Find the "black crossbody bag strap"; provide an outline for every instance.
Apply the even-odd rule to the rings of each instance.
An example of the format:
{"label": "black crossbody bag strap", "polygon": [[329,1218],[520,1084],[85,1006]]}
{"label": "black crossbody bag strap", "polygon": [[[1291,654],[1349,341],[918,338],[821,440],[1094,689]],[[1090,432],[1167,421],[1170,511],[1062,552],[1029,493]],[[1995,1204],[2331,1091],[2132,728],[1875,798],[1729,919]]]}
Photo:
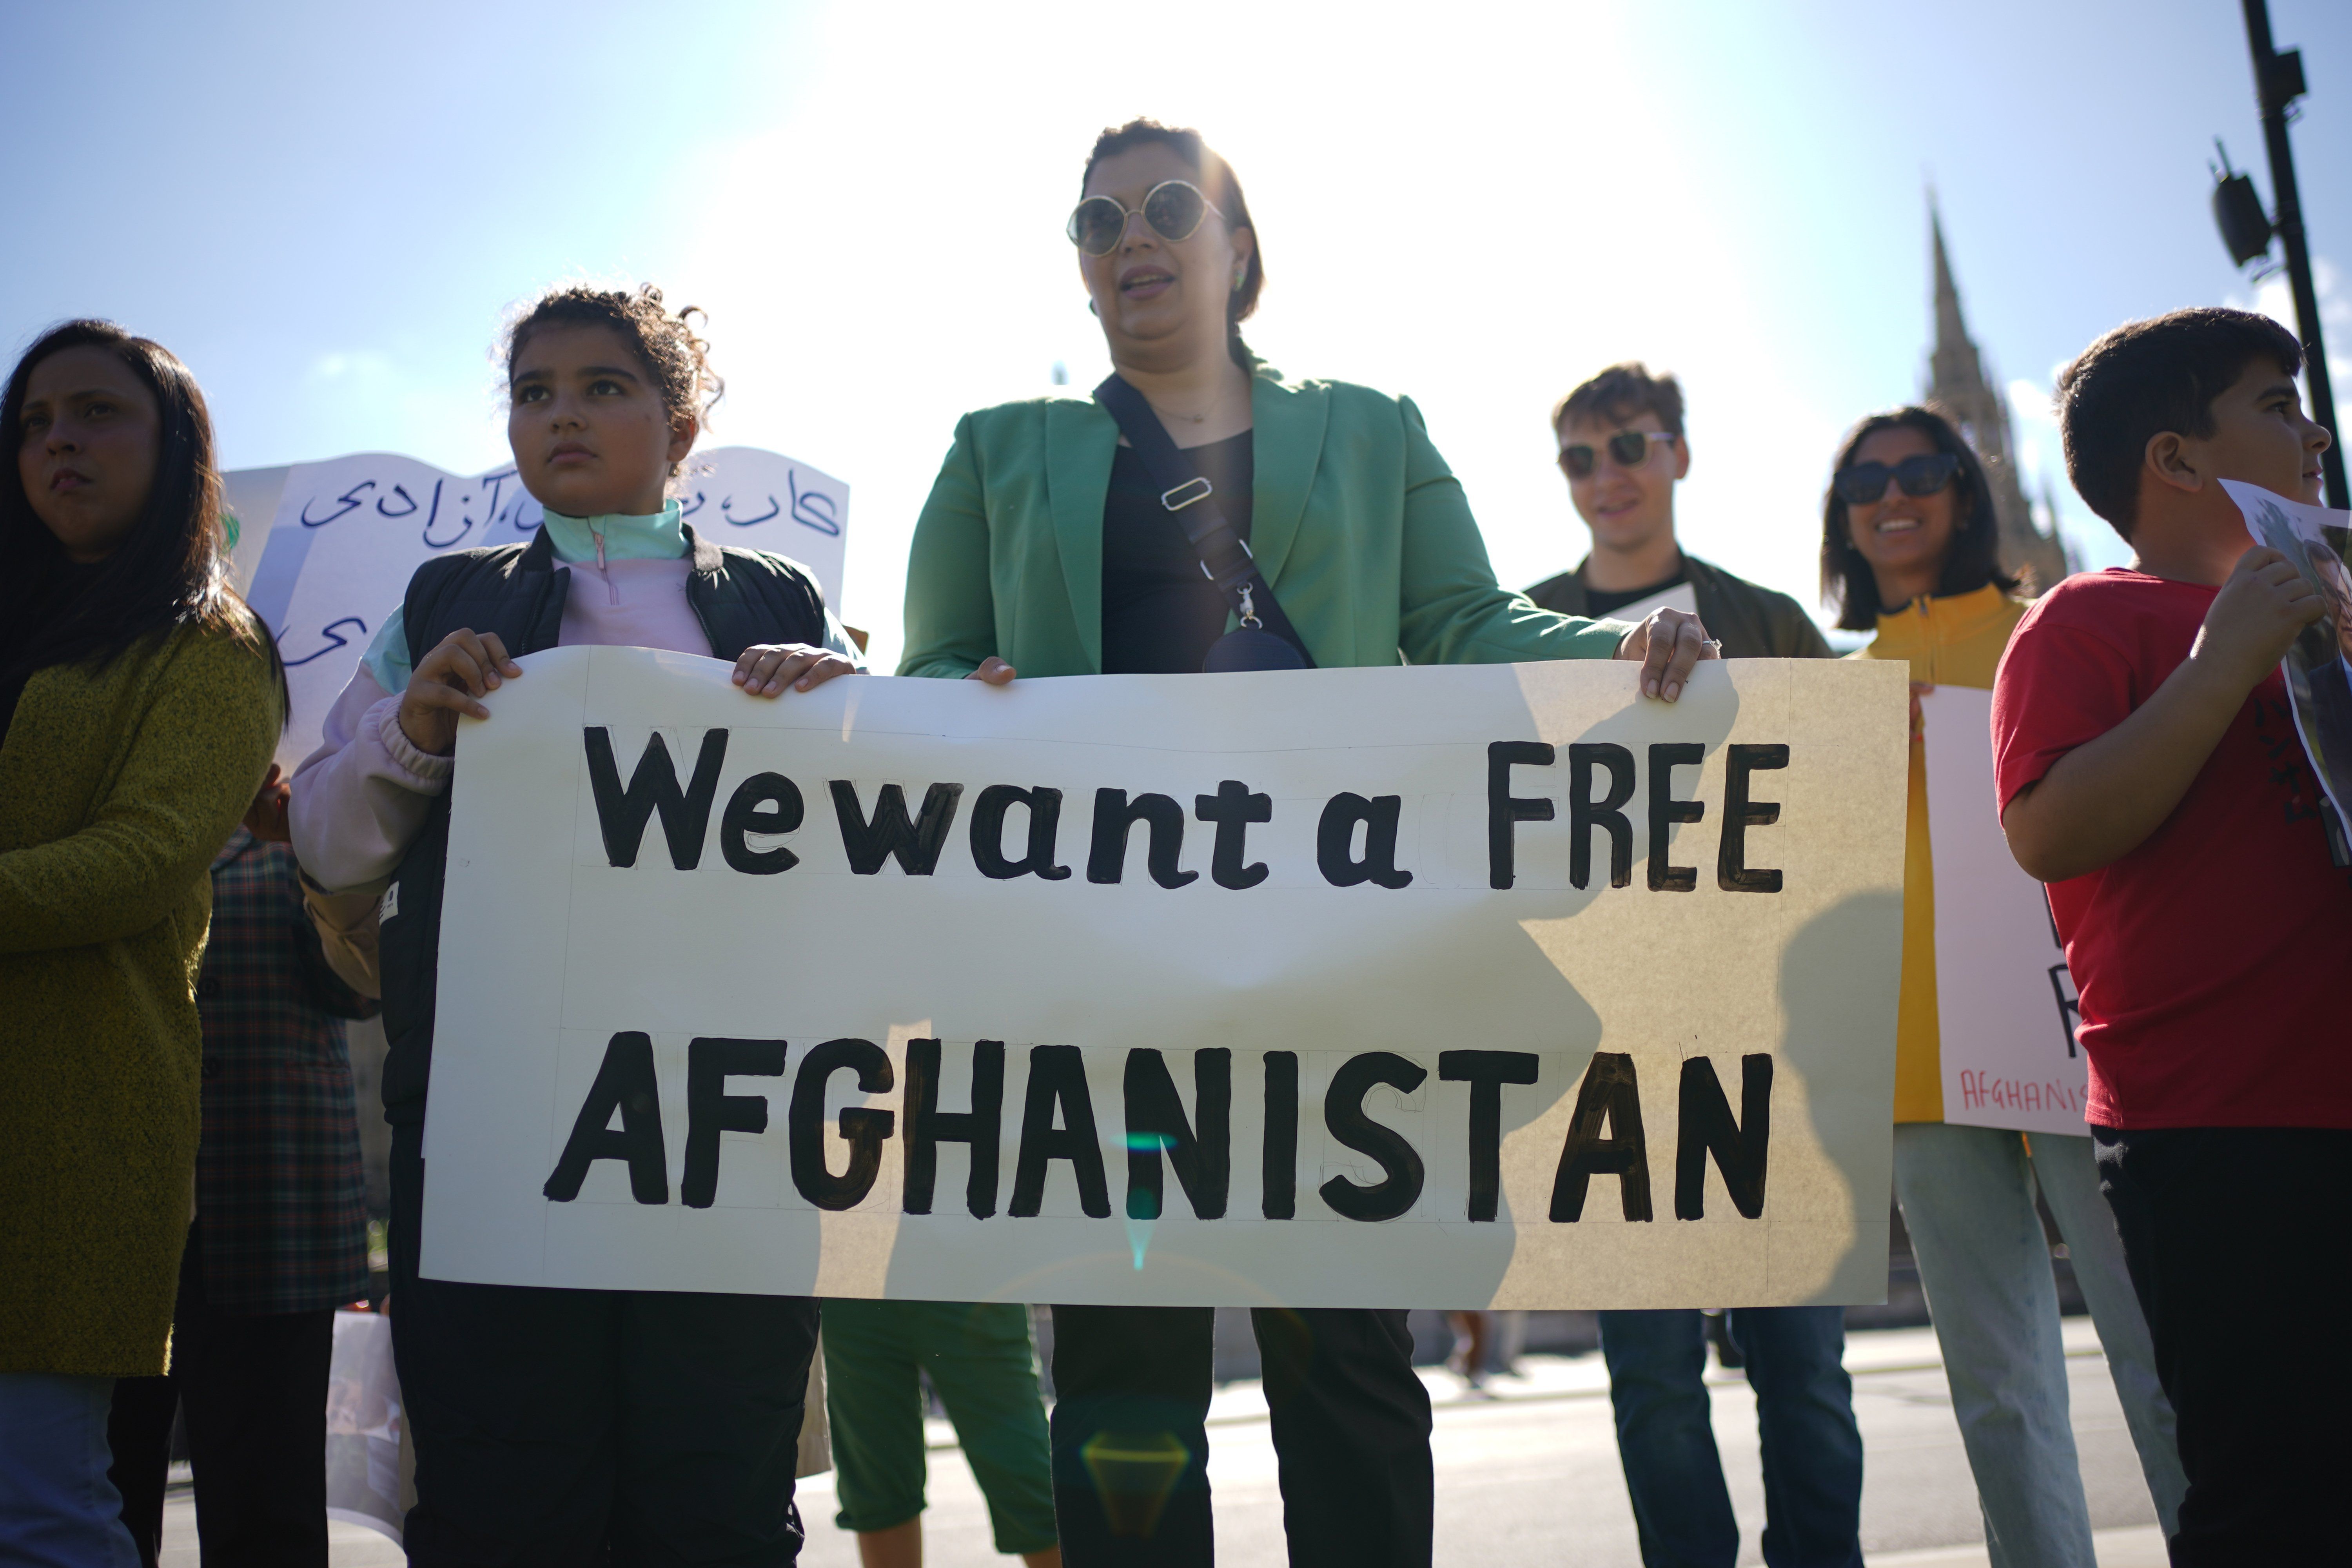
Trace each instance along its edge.
{"label": "black crossbody bag strap", "polygon": [[1234,531],[1215,497],[1213,485],[1175,444],[1141,394],[1115,373],[1094,389],[1093,397],[1113,416],[1160,494],[1160,502],[1182,530],[1205,575],[1241,614],[1243,629],[1261,627],[1293,647],[1305,668],[1316,668],[1311,655],[1259,569],[1246,542]]}

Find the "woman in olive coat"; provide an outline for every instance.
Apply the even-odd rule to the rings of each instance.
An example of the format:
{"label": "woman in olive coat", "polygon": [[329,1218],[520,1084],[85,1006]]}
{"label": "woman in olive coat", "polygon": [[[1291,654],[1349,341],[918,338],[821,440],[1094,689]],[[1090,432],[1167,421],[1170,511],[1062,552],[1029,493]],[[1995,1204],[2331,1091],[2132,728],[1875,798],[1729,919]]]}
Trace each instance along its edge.
{"label": "woman in olive coat", "polygon": [[257,795],[283,721],[283,678],[271,640],[226,584],[210,422],[194,378],[166,349],[104,322],[71,321],[27,349],[0,396],[0,429],[16,460],[0,473],[0,1561],[134,1561],[108,1473],[108,1406],[115,1379],[164,1371],[180,1254],[189,1226],[200,1111],[201,1032],[193,988],[208,924],[210,863]]}

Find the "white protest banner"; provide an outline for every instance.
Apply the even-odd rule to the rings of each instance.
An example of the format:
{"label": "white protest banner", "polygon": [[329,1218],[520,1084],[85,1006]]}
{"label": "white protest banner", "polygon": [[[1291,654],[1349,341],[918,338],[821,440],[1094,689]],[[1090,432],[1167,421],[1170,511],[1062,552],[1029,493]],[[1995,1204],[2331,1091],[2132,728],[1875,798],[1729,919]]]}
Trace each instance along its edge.
{"label": "white protest banner", "polygon": [[1922,699],[1934,883],[1937,975],[1944,1120],[1951,1123],[2086,1136],[2087,1061],[2077,1044],[2075,992],[2042,886],[2016,865],[2000,823],[1990,735],[1990,691],[1941,685]]}
{"label": "white protest banner", "polygon": [[[413,573],[425,560],[448,550],[529,542],[538,528],[542,508],[523,490],[513,465],[465,478],[398,455],[365,454],[294,467],[285,472],[264,554],[253,572],[247,600],[278,637],[291,698],[291,721],[280,742],[278,761],[289,770],[318,745],[322,720],[349,680],[380,621],[401,604]],[[721,544],[773,552],[803,563],[817,577],[829,606],[838,609],[848,508],[847,485],[805,464],[764,449],[731,446],[693,455],[678,485],[682,511],[698,533]]]}
{"label": "white protest banner", "polygon": [[1906,763],[1901,667],[1811,660],[1704,664],[1678,705],[1637,699],[1627,665],[1579,663],[972,682],[852,677],[773,702],[744,697],[717,660],[586,647],[538,655],[458,736],[426,1140],[423,1271],[433,1278],[529,1285],[1096,1303],[1612,1307],[1879,1301],[1885,1288]]}

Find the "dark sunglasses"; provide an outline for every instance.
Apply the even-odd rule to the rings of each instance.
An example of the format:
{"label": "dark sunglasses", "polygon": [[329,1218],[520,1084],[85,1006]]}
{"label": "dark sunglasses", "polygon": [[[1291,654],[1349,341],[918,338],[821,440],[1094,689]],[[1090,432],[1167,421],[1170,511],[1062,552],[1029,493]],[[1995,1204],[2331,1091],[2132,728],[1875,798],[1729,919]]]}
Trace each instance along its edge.
{"label": "dark sunglasses", "polygon": [[1861,463],[1837,471],[1832,483],[1837,496],[1850,506],[1874,504],[1885,495],[1890,479],[1898,484],[1905,494],[1916,498],[1937,493],[1953,481],[1960,463],[1954,454],[1939,452],[1908,457],[1892,467],[1879,462]]}
{"label": "dark sunglasses", "polygon": [[[1610,436],[1603,444],[1611,458],[1620,467],[1631,468],[1641,466],[1647,458],[1650,444],[1654,442],[1670,445],[1677,438],[1670,433],[1622,429]],[[1563,471],[1572,479],[1583,479],[1592,474],[1598,464],[1598,450],[1591,445],[1580,443],[1562,447],[1557,459]]]}
{"label": "dark sunglasses", "polygon": [[1168,180],[1151,188],[1138,209],[1127,209],[1114,198],[1099,195],[1083,199],[1072,212],[1066,229],[1069,239],[1087,255],[1099,258],[1109,254],[1121,243],[1129,216],[1139,211],[1150,229],[1168,243],[1180,243],[1195,234],[1209,211],[1223,216],[1199,188],[1183,180]]}

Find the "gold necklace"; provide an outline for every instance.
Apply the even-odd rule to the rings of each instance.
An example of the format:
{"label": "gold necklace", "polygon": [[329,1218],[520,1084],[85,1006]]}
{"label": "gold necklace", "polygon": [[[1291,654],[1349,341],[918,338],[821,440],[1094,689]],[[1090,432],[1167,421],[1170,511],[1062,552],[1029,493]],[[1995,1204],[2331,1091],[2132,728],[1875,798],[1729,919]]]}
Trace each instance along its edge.
{"label": "gold necklace", "polygon": [[1208,410],[1202,413],[1190,415],[1175,414],[1162,408],[1156,403],[1151,404],[1154,412],[1160,415],[1163,418],[1173,417],[1198,425],[1205,422],[1206,413],[1214,410],[1223,397],[1220,394],[1218,398],[1213,401]]}

